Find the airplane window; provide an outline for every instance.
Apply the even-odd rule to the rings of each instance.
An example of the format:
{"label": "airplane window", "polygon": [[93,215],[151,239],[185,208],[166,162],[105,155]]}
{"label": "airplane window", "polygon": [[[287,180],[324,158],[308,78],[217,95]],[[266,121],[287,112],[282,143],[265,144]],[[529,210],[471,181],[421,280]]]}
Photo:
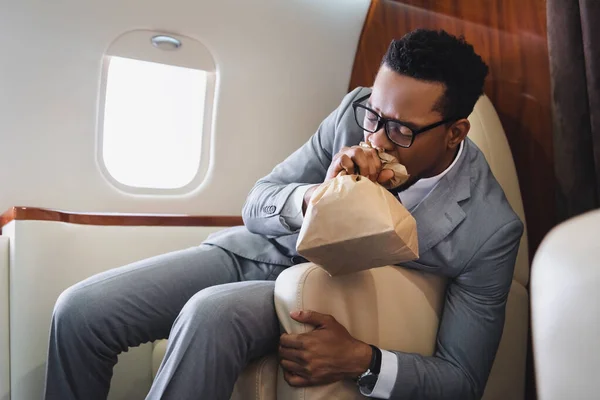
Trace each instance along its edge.
{"label": "airplane window", "polygon": [[200,161],[207,81],[207,71],[113,56],[110,60],[107,73],[102,140],[102,152],[106,169],[113,178],[123,185],[139,188],[170,189],[180,188],[190,183],[198,171]]}

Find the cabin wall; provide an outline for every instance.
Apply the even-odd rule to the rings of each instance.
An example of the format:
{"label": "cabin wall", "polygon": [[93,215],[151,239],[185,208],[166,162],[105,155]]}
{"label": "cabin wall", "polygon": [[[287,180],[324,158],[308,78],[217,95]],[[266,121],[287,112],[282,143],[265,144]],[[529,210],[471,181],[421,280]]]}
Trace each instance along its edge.
{"label": "cabin wall", "polygon": [[9,400],[10,392],[10,374],[9,367],[10,363],[9,336],[9,298],[8,294],[9,288],[9,242],[8,238],[4,236],[0,236],[0,399],[5,400]]}
{"label": "cabin wall", "polygon": [[[0,43],[5,55],[0,62],[0,212],[14,205],[44,207],[81,211],[133,212],[213,214],[239,214],[244,201],[253,184],[309,138],[326,115],[337,106],[347,89],[356,47],[369,5],[369,0],[299,0],[207,1],[109,0],[89,2],[66,0],[55,2],[24,0],[4,3],[0,16]],[[209,168],[198,185],[187,192],[174,195],[138,195],[123,192],[110,183],[102,173],[97,156],[98,123],[101,118],[102,66],[104,52],[117,37],[133,29],[147,29],[190,37],[202,43],[210,52],[216,64],[216,83],[212,131],[202,154]]]}
{"label": "cabin wall", "polygon": [[[360,85],[370,86],[389,41],[417,27],[442,28],[456,34],[464,34],[491,67],[485,90],[500,115],[514,156],[522,190],[532,254],[556,220],[549,73],[544,0],[521,2],[517,0],[480,2],[461,0],[374,0],[365,22],[369,0],[298,0],[281,3],[274,0],[199,2],[179,0],[167,4],[156,1],[115,0],[87,3],[65,0],[56,4],[29,0],[7,4],[0,15],[0,40],[7,56],[0,61],[1,86],[0,103],[0,211],[18,205],[89,211],[224,214],[238,214],[251,185],[305,141],[348,90]],[[213,121],[202,156],[208,168],[195,187],[176,195],[133,195],[120,190],[104,177],[98,158],[98,131],[101,118],[102,60],[105,50],[118,36],[136,28],[185,35],[197,40],[209,50],[217,66]]]}
{"label": "cabin wall", "polygon": [[[167,213],[214,215],[238,215],[252,185],[308,139],[346,93],[359,38],[370,0],[297,0],[209,1],[105,0],[101,2],[23,0],[4,4],[0,13],[0,43],[6,57],[0,58],[0,213],[12,206],[44,207],[84,212]],[[111,43],[126,32],[142,29],[192,38],[205,46],[216,66],[214,102],[210,131],[203,132],[202,162],[208,167],[195,188],[174,194],[138,194],[125,192],[106,179],[98,154],[103,90],[104,56]],[[47,341],[29,340],[41,331],[46,338],[52,306],[58,294],[72,284],[92,274],[142,258],[200,243],[205,237],[207,228],[88,228],[59,223],[32,223],[42,227],[36,240],[28,242],[24,231],[15,240],[15,221],[4,228],[1,245],[11,238],[11,289],[5,279],[0,279],[0,296],[11,292],[11,331],[16,334],[10,344],[13,359],[11,377],[13,399],[36,398],[41,394]],[[111,391],[112,399],[141,398],[151,382],[148,344],[120,356]],[[0,398],[8,394],[8,362],[0,360]],[[0,333],[0,354],[8,355],[8,331]],[[32,302],[44,302],[33,320],[28,312]],[[7,320],[6,301],[0,312],[0,320]],[[8,280],[8,266],[0,264],[0,270]],[[60,231],[47,231],[48,225]],[[25,256],[15,259],[16,252]]]}
{"label": "cabin wall", "polygon": [[[17,220],[6,225],[0,241],[0,258],[6,253],[2,247],[7,238],[10,242],[10,400],[30,400],[42,398],[48,351],[48,338],[53,307],[60,294],[68,287],[93,275],[144,259],[166,253],[195,246],[210,234],[221,228],[213,227],[181,226],[109,226],[49,221],[27,221]],[[151,369],[152,343],[145,343],[120,354],[115,367],[109,395],[109,400],[128,400],[143,399],[150,388],[152,381]],[[0,344],[3,351],[3,338],[0,333]],[[6,365],[0,357],[0,367]],[[5,316],[0,307],[0,318]],[[4,384],[0,375],[0,384]]]}

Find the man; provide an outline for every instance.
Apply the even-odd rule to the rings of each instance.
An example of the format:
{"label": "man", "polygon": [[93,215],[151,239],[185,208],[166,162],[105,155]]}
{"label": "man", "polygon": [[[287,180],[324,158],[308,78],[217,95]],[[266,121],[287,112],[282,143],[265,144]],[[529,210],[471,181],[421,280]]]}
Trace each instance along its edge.
{"label": "man", "polygon": [[[105,399],[118,353],[145,342],[169,337],[166,355],[147,399],[228,399],[238,375],[249,361],[277,349],[287,382],[295,386],[317,385],[345,379],[357,379],[361,392],[372,397],[398,399],[477,399],[482,395],[502,333],[506,302],[523,225],[510,206],[480,151],[466,136],[470,127],[467,117],[482,93],[487,67],[469,44],[446,33],[418,29],[390,45],[372,89],[358,88],[346,96],[339,107],[323,122],[313,137],[254,186],[243,209],[245,226],[223,230],[198,247],[159,256],[92,277],[65,291],[57,301],[52,322],[45,399]],[[390,179],[373,150],[357,146],[363,139],[393,155],[406,166],[412,179],[397,191],[398,198],[417,220],[420,259],[405,266],[449,277],[449,284],[434,357],[428,357],[377,348],[354,338],[332,317],[305,310],[292,314],[293,319],[316,326],[314,331],[300,335],[280,335],[273,304],[274,280],[283,269],[302,261],[294,249],[304,210],[316,185],[335,176],[341,171],[360,174],[381,183]]]}

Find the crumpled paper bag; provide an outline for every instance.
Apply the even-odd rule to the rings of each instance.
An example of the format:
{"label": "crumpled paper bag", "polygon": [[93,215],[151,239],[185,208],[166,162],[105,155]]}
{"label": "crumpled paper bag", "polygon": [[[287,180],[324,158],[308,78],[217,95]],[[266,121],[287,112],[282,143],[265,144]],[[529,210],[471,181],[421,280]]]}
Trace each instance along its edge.
{"label": "crumpled paper bag", "polygon": [[[387,170],[392,170],[394,173],[394,177],[388,182],[383,186],[388,189],[393,189],[401,185],[407,181],[409,177],[408,173],[405,166],[399,163],[395,157],[387,153],[380,149],[376,149],[379,157],[382,163],[382,169]],[[370,148],[375,148],[369,143],[365,142],[361,142],[360,145],[361,147]]]}
{"label": "crumpled paper bag", "polygon": [[[381,185],[361,176],[340,174],[339,176],[324,183],[316,189],[308,205],[297,243],[297,252],[310,261],[319,265],[331,275],[340,275],[388,265],[392,265],[418,259],[418,245],[417,228],[415,219],[396,197]],[[399,172],[394,184],[398,186],[409,178],[405,168],[400,166],[391,155],[393,160],[385,162],[384,168],[392,169]]]}

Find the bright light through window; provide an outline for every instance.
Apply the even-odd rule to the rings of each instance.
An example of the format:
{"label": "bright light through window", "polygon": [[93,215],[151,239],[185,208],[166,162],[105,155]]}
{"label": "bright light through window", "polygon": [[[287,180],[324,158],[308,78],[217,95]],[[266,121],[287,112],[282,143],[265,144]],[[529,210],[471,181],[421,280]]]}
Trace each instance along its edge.
{"label": "bright light through window", "polygon": [[192,181],[199,169],[207,82],[207,75],[205,71],[119,57],[111,57],[107,75],[102,141],[104,163],[111,176],[120,183],[131,187],[161,189],[174,189],[184,187]]}

